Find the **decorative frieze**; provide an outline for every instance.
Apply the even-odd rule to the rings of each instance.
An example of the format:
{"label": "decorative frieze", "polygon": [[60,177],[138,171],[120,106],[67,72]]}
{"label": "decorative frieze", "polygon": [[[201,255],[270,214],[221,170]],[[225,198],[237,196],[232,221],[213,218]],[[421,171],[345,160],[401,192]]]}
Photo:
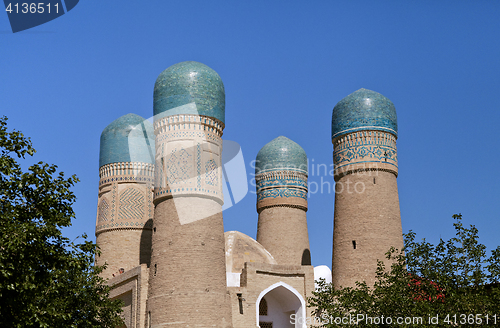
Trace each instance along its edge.
{"label": "decorative frieze", "polygon": [[208,117],[186,114],[179,114],[164,117],[155,121],[154,125],[156,148],[156,171],[154,187],[154,202],[156,203],[165,198],[186,195],[200,195],[212,198],[223,205],[221,160],[222,144],[222,135],[224,124],[216,119]]}
{"label": "decorative frieze", "polygon": [[393,134],[381,131],[358,131],[337,137],[333,141],[334,149],[333,153],[334,167],[334,176],[337,179],[344,175],[362,171],[382,170],[391,172],[397,176],[398,172],[396,138]]}
{"label": "decorative frieze", "polygon": [[154,166],[148,163],[130,162],[104,164],[99,170],[100,179],[99,183],[98,210],[96,224],[96,235],[104,231],[118,229],[152,229],[151,219],[153,218],[153,210],[152,195],[154,176]]}
{"label": "decorative frieze", "polygon": [[256,175],[257,203],[258,210],[262,210],[264,208],[274,206],[282,206],[301,207],[307,209],[307,195],[308,191],[307,182],[307,175],[303,173],[295,171],[272,171]]}

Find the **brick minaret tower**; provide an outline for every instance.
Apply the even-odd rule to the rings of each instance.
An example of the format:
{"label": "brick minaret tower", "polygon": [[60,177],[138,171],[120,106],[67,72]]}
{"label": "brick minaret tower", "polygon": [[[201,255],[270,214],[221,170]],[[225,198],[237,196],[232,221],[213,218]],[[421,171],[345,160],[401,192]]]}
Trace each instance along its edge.
{"label": "brick minaret tower", "polygon": [[259,215],[258,222],[257,241],[265,247],[273,256],[279,264],[290,265],[311,265],[306,213],[307,209],[307,156],[303,149],[295,142],[285,137],[281,136],[266,144],[259,152],[256,161],[256,167],[257,211]]}
{"label": "brick minaret tower", "polygon": [[100,155],[98,207],[96,225],[96,242],[101,251],[101,255],[96,257],[96,265],[102,265],[107,262],[107,268],[103,273],[103,277],[110,278],[122,268],[126,271],[142,264],[149,265],[150,261],[152,219],[153,218],[152,191],[154,175],[154,137],[152,124],[135,114],[127,114],[114,121],[103,130],[100,141]]}
{"label": "brick minaret tower", "polygon": [[398,172],[396,143],[397,135],[397,120],[395,107],[391,101],[379,93],[364,89],[360,89],[341,100],[333,109],[332,122],[332,132],[335,190],[332,276],[335,287],[354,287],[356,281],[365,281],[371,287],[375,281],[375,272],[378,260],[385,260],[385,253],[393,246],[400,250],[403,246],[402,232],[397,183]]}
{"label": "brick minaret tower", "polygon": [[229,296],[226,289],[225,246],[222,211],[223,204],[221,159],[222,141],[225,113],[225,93],[221,77],[208,66],[195,62],[182,62],[168,68],[160,74],[156,81],[154,91],[154,130],[156,143],[154,200],[155,208],[153,224],[152,249],[147,308],[149,327],[230,327],[232,322]]}

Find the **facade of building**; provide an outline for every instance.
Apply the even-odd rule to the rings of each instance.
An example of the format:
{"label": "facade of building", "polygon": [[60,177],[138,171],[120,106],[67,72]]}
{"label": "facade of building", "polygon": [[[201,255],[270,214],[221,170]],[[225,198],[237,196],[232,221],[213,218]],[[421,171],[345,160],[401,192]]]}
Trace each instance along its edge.
{"label": "facade of building", "polygon": [[[311,296],[318,278],[333,279],[327,266],[312,268],[307,223],[307,155],[300,146],[282,135],[266,144],[257,155],[256,168],[258,228],[256,240],[238,231],[224,232],[222,212],[223,203],[222,136],[225,125],[225,90],[220,76],[208,66],[195,62],[182,62],[168,68],[159,75],[154,88],[154,120],[153,124],[134,114],[123,115],[105,128],[101,136],[98,205],[95,236],[102,253],[96,259],[97,265],[108,264],[103,274],[113,288],[110,297],[124,300],[123,322],[125,327],[199,327],[270,328],[305,327],[313,309],[307,307],[307,298]],[[382,259],[389,246],[402,247],[402,239],[396,178],[397,174],[396,140],[397,136],[396,112],[391,101],[376,92],[361,89],[343,99],[334,109],[332,123],[336,188],[334,232],[333,280],[337,286],[352,286],[354,282],[364,280],[373,284],[376,259]],[[349,184],[353,187],[363,185],[363,192],[351,194],[343,193],[339,186]]]}

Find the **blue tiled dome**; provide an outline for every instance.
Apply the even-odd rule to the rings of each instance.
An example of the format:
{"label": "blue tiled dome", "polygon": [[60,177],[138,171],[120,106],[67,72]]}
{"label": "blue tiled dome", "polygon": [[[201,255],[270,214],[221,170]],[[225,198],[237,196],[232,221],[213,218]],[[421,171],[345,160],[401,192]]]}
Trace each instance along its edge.
{"label": "blue tiled dome", "polygon": [[256,164],[255,170],[256,174],[270,171],[283,170],[295,170],[307,174],[308,171],[307,166],[307,157],[305,152],[302,147],[293,141],[283,136],[279,136],[268,143],[257,153]]}
{"label": "blue tiled dome", "polygon": [[136,114],[127,114],[117,119],[108,125],[103,131],[100,138],[100,150],[99,165],[100,167],[107,164],[119,162],[141,162],[153,164],[154,160],[155,152],[154,133],[152,124]]}
{"label": "blue tiled dome", "polygon": [[225,94],[223,82],[218,74],[209,67],[198,62],[190,61],[186,61],[171,66],[162,72],[157,78],[154,89],[154,111],[155,119],[170,115],[181,114],[192,114],[208,116],[217,119],[223,123],[225,122]]}
{"label": "blue tiled dome", "polygon": [[341,135],[352,132],[362,130],[379,130],[388,132],[394,134],[397,138],[397,118],[395,106],[389,99],[378,93],[367,89],[359,89],[346,97],[337,103],[333,110],[332,117],[332,139]]}

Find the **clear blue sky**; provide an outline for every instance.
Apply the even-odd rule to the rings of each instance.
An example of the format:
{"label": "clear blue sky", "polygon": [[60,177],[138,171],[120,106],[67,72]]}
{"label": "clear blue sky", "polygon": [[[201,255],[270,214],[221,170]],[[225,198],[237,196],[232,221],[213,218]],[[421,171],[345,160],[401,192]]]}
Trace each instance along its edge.
{"label": "clear blue sky", "polygon": [[[191,59],[206,64],[218,72],[224,81],[226,92],[226,127],[223,137],[241,144],[248,172],[253,173],[250,164],[261,147],[280,134],[302,145],[313,164],[332,164],[331,113],[335,103],[359,88],[367,88],[381,93],[393,101],[398,113],[399,190],[403,231],[414,230],[418,237],[437,242],[440,236],[447,239],[454,235],[452,213],[463,213],[466,224],[474,224],[479,228],[481,241],[491,249],[499,245],[500,190],[499,186],[500,68],[500,1],[379,1],[81,1],[72,11],[53,21],[26,31],[12,34],[6,13],[0,15],[0,114],[9,116],[9,126],[30,136],[38,152],[33,160],[57,164],[64,173],[77,175],[82,181],[73,189],[78,198],[75,208],[78,217],[65,233],[72,238],[85,232],[94,239],[98,184],[99,137],[103,129],[116,118],[131,112],[147,118],[152,116],[153,87],[158,74],[168,66]],[[329,182],[331,187],[309,197],[308,221],[313,265],[330,265],[333,223],[333,177],[310,171],[310,181],[314,183]],[[250,192],[240,203],[224,212],[225,230],[238,230],[255,238],[257,222],[256,195]]]}

